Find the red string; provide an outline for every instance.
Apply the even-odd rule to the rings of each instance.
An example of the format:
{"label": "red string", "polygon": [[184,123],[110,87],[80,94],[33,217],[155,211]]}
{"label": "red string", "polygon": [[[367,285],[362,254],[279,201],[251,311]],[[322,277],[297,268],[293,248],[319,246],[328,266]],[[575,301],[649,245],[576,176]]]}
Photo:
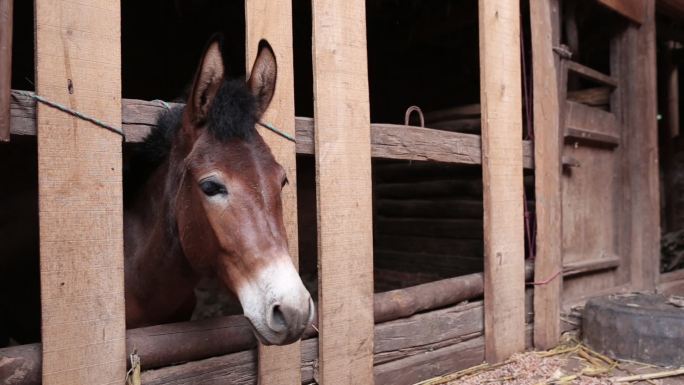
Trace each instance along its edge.
{"label": "red string", "polygon": [[527,283],[529,285],[545,285],[551,282],[552,281],[561,274],[561,271],[560,270],[558,271],[550,277],[544,280],[540,281],[535,281]]}

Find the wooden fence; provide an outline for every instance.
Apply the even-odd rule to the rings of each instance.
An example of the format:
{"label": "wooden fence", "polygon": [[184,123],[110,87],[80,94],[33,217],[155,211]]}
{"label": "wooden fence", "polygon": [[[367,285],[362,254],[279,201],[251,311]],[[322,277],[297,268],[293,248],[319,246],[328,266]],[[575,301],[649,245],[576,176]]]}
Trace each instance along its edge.
{"label": "wooden fence", "polygon": [[[535,142],[522,141],[521,18],[519,1],[498,2],[479,0],[481,136],[400,125],[370,124],[364,0],[312,2],[314,105],[314,120],[294,117],[292,1],[250,0],[246,2],[247,63],[253,60],[258,41],[268,39],[280,63],[277,90],[266,119],[297,138],[296,146],[262,132],[278,160],[295,181],[297,153],[315,155],[319,246],[318,333],[308,330],[303,341],[284,347],[258,347],[258,359],[250,349],[256,344],[241,318],[232,317],[125,331],[123,289],[122,184],[120,137],[59,111],[39,105],[23,94],[12,94],[9,124],[12,135],[38,135],[43,344],[0,350],[0,356],[8,357],[27,374],[25,383],[66,384],[119,384],[126,373],[126,356],[132,345],[145,346],[143,381],[150,384],[186,384],[194,381],[273,384],[290,384],[315,381],[327,384],[409,383],[486,360],[496,363],[532,344],[544,349],[556,344],[561,332],[562,279],[609,269],[616,277],[613,287],[654,288],[657,277],[649,263],[657,243],[657,169],[654,133],[636,128],[653,126],[655,95],[653,73],[636,71],[642,64],[655,69],[653,4],[620,38],[614,66],[617,73],[640,72],[634,84],[614,83],[625,109],[611,119],[626,124],[613,143],[614,154],[635,167],[622,169],[620,191],[631,195],[619,202],[629,223],[618,234],[627,244],[619,257],[564,259],[563,203],[589,196],[563,196],[563,143],[587,132],[572,132],[567,116],[581,116],[565,107],[564,70],[583,72],[580,64],[569,64],[555,52],[560,42],[558,0],[530,1]],[[438,161],[445,163],[481,165],[483,178],[485,272],[373,296],[373,267],[371,158]],[[36,0],[36,93],[123,128],[126,142],[139,142],[155,124],[161,107],[155,103],[121,99],[120,1],[84,2]],[[536,181],[537,261],[525,266],[523,170],[534,168]],[[285,221],[293,256],[297,256],[297,188],[289,188],[284,195]],[[484,295],[484,301],[457,304]],[[526,280],[540,284],[526,291]],[[589,70],[583,74],[607,81]],[[681,277],[668,276],[668,282],[680,282]],[[395,334],[412,337],[397,340]]]}

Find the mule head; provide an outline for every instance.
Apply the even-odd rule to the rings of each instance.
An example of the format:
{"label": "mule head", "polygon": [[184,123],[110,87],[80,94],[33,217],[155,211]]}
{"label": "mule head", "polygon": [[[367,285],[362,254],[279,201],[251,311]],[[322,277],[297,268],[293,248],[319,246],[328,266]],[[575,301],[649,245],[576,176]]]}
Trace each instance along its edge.
{"label": "mule head", "polygon": [[201,62],[184,112],[178,157],[183,163],[176,207],[178,229],[184,254],[196,271],[215,271],[223,282],[238,298],[259,339],[265,344],[286,344],[299,339],[314,317],[314,304],[291,260],[283,218],[281,191],[288,183],[285,171],[275,160],[269,148],[255,129],[255,124],[268,107],[274,93],[277,71],[275,56],[269,44],[262,42],[248,81],[226,81],[219,39],[213,39],[207,47]]}

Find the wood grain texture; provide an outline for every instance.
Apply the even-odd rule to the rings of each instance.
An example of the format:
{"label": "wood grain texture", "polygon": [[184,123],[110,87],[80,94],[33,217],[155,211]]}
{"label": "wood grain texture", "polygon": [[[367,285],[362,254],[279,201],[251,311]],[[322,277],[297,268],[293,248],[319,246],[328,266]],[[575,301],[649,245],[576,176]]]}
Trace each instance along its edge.
{"label": "wood grain texture", "polygon": [[365,2],[360,0],[343,1],[321,0],[312,3],[314,104],[315,127],[314,131],[319,249],[318,269],[319,277],[319,328],[320,382],[327,384],[373,384],[372,366],[373,338],[373,301],[372,206],[370,128],[365,13]]}
{"label": "wood grain texture", "polygon": [[[561,161],[562,136],[559,83],[561,67],[557,56],[552,48],[560,43],[560,6],[557,0],[541,0],[530,2],[533,84],[533,92],[535,99],[533,116],[535,137],[534,146],[537,168],[535,172],[535,209],[537,223],[535,271],[535,281],[544,281],[558,272],[562,265],[561,244],[562,246]],[[534,343],[536,348],[544,350],[554,347],[558,343],[560,336],[560,306],[562,279],[558,277],[547,284],[534,286]]]}
{"label": "wood grain texture", "polygon": [[[649,1],[639,0],[598,0],[599,3],[611,9],[634,22],[639,24],[643,23],[645,19],[648,5],[645,3],[655,3],[655,1],[647,0]],[[674,3],[676,2],[671,0],[666,3]]]}
{"label": "wood grain texture", "polygon": [[9,141],[10,137],[10,103],[11,78],[12,68],[12,43],[13,21],[13,0],[0,0],[0,141]]}
{"label": "wood grain texture", "polygon": [[[262,120],[270,123],[294,137],[295,131],[292,25],[292,2],[285,0],[247,0],[245,4],[246,38],[246,62],[248,67],[256,60],[258,44],[263,39],[267,40],[273,49],[276,56],[277,66],[277,79],[275,91],[272,101]],[[276,159],[284,168],[290,182],[282,191],[284,221],[287,233],[290,254],[296,267],[298,264],[298,251],[296,149],[295,144],[259,126],[259,131],[271,149]],[[259,345],[258,354],[258,381],[260,385],[283,384],[301,384],[300,358],[300,343],[296,342],[284,347]]]}
{"label": "wood grain texture", "polygon": [[[68,384],[120,384],[125,375],[126,361],[123,263],[122,158],[122,141],[118,135],[49,107],[40,104],[37,109],[41,287],[43,362],[43,383],[47,385]],[[121,124],[120,1],[100,1],[85,3],[66,0],[37,0],[35,4],[36,30],[36,91],[40,95],[116,126]]]}
{"label": "wood grain texture", "polygon": [[620,126],[617,118],[615,114],[593,107],[588,106],[583,104],[571,101],[565,101],[563,113],[565,117],[564,121],[567,135],[568,129],[597,133],[619,138],[620,132]]}
{"label": "wood grain texture", "polygon": [[[437,162],[463,164],[481,164],[481,141],[479,135],[466,134],[409,126],[385,124],[371,124],[371,156],[378,158],[433,161]],[[166,108],[160,102],[131,99],[123,99],[123,120],[122,125],[126,138],[126,142],[141,142],[145,137],[157,124],[157,118]],[[35,135],[35,102],[30,97],[13,92],[11,96],[10,114],[11,118],[11,134],[16,135]],[[314,126],[312,118],[295,117],[296,150],[297,154],[314,154]],[[523,141],[524,168],[533,169],[532,146],[530,141]],[[266,131],[265,137],[273,134]],[[167,103],[173,107],[178,104]]]}
{"label": "wood grain texture", "polygon": [[621,96],[624,104],[623,117],[625,124],[623,139],[625,143],[623,166],[626,174],[622,194],[630,197],[626,212],[631,217],[624,222],[629,224],[627,243],[630,252],[621,254],[629,259],[629,278],[634,289],[641,290],[649,290],[654,288],[659,275],[660,221],[660,208],[657,123],[657,98],[655,18],[655,2],[646,2],[643,22],[640,27],[630,26],[625,32],[625,43],[621,53],[624,75],[629,77],[629,81],[625,81],[624,92]]}
{"label": "wood grain texture", "polygon": [[482,110],[482,156],[484,194],[485,292],[485,349],[487,362],[499,362],[524,349],[524,270],[523,171],[521,138],[522,134],[522,110],[520,52],[520,15],[519,1],[495,2],[479,0],[480,83]]}
{"label": "wood grain texture", "polygon": [[567,60],[565,64],[567,69],[571,72],[576,74],[586,79],[605,85],[609,86],[613,88],[617,87],[618,83],[617,79],[586,66],[577,62]]}

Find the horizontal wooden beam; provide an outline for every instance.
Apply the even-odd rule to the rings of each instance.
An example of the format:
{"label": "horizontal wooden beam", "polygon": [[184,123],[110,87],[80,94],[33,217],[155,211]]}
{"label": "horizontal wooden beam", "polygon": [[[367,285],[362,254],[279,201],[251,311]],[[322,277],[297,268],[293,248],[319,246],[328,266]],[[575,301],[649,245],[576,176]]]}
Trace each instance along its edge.
{"label": "horizontal wooden beam", "polygon": [[[470,367],[482,362],[484,358],[483,315],[483,305],[481,301],[477,301],[417,315],[413,317],[376,325],[374,335],[374,384],[408,385],[430,378]],[[247,351],[142,373],[143,383],[150,385],[176,385],[218,381],[239,385],[254,383],[255,374],[254,353]],[[317,380],[317,361],[318,357],[317,338],[302,342],[302,383],[310,383]],[[526,345],[531,347],[531,329],[528,325],[526,332]]]}
{"label": "horizontal wooden beam", "polygon": [[[598,0],[599,3],[638,24],[643,23],[645,15],[645,0]],[[673,0],[669,0],[668,3],[681,3],[681,1]]]}
{"label": "horizontal wooden beam", "polygon": [[576,62],[570,60],[566,60],[565,64],[568,71],[576,74],[586,79],[615,88],[617,87],[619,83],[617,79],[608,75],[602,73],[596,70]]}
{"label": "horizontal wooden beam", "polygon": [[598,272],[618,268],[621,260],[618,256],[612,256],[605,258],[599,258],[563,264],[563,277],[569,277]]}
{"label": "horizontal wooden beam", "polygon": [[[143,368],[150,369],[232,353],[250,349],[256,346],[256,342],[248,322],[241,316],[227,316],[197,321],[175,323],[128,330],[126,334],[128,350],[136,349],[142,358]],[[374,318],[376,325],[412,316],[418,313],[455,305],[461,302],[481,298],[483,294],[483,273],[476,273],[427,283],[406,288],[374,294]],[[32,344],[0,349],[0,384],[19,370],[26,380],[20,383],[26,385],[40,383],[40,344]],[[532,280],[532,264],[526,264],[526,280]],[[317,334],[313,328],[308,328],[303,339],[311,338]]]}
{"label": "horizontal wooden beam", "polygon": [[[378,158],[441,162],[459,164],[481,164],[481,147],[479,135],[467,134],[410,126],[387,124],[371,124],[371,153],[373,157]],[[177,106],[177,104],[158,101],[146,101],[131,99],[123,99],[122,124],[126,142],[141,142],[156,125],[158,116],[167,108]],[[13,91],[11,101],[11,133],[15,135],[35,135],[35,101],[28,96]],[[313,120],[309,118],[296,117],[296,151],[300,154],[314,154],[313,133]],[[524,168],[533,168],[532,147],[530,141],[523,141]]]}
{"label": "horizontal wooden beam", "polygon": [[567,127],[564,136],[566,142],[573,142],[571,141],[583,142],[611,147],[615,147],[619,145],[621,139],[616,135],[592,131],[586,129]]}

